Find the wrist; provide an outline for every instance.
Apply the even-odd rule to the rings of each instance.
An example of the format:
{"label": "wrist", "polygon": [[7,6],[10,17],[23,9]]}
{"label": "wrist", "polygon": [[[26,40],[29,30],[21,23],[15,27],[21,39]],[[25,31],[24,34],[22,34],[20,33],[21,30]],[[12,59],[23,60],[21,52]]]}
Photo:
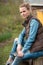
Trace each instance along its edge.
{"label": "wrist", "polygon": [[22,47],[19,43],[17,47],[17,52],[21,51]]}
{"label": "wrist", "polygon": [[18,47],[21,51],[22,47],[21,44],[18,44]]}

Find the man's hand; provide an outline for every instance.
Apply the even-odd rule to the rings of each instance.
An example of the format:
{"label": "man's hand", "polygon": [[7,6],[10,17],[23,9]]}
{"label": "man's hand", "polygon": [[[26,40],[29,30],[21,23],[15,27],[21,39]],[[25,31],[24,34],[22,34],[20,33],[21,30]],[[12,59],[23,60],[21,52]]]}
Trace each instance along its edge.
{"label": "man's hand", "polygon": [[18,54],[19,57],[23,57],[24,53],[21,51],[19,51]]}
{"label": "man's hand", "polygon": [[24,55],[22,51],[21,52],[22,48],[21,44],[18,44],[17,49],[17,53],[19,57],[22,57]]}
{"label": "man's hand", "polygon": [[21,52],[22,47],[21,44],[18,44],[17,49],[17,54],[20,50]]}

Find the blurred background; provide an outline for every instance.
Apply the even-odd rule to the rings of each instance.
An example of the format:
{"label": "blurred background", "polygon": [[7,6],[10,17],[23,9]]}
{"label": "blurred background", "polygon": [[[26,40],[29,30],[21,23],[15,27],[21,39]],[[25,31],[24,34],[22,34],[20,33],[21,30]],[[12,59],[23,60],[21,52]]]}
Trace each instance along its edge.
{"label": "blurred background", "polygon": [[19,12],[19,6],[21,2],[22,4],[22,0],[0,0],[0,65],[5,65],[5,64],[7,60],[11,49],[13,44],[13,39],[14,41],[15,37],[18,37],[18,34],[21,32],[22,28],[22,24],[21,26],[22,20],[20,17]]}
{"label": "blurred background", "polygon": [[[13,44],[13,41],[14,41],[15,37],[18,37],[19,34],[21,31],[23,27],[22,26],[21,24],[22,24],[23,20],[21,18],[19,13],[19,6],[22,2],[30,2],[31,5],[32,6],[33,14],[34,16],[37,16],[37,18],[39,18],[43,26],[43,2],[39,3],[40,1],[37,0],[36,3],[33,0],[0,0],[0,65],[5,65],[6,62],[10,53]],[[39,16],[40,13],[40,16]],[[38,1],[38,3],[37,2]],[[39,3],[39,4],[38,3]]]}

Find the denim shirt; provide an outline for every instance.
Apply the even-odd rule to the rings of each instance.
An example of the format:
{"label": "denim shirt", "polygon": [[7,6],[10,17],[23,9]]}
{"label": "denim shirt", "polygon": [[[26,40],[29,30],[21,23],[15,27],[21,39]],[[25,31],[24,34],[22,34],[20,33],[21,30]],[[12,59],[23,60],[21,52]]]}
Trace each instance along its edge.
{"label": "denim shirt", "polygon": [[[31,48],[31,46],[35,40],[36,39],[36,35],[38,31],[39,26],[39,22],[37,20],[33,19],[32,19],[30,23],[30,29],[28,39],[26,41],[22,50],[24,53]],[[18,38],[18,44],[22,44],[22,41],[25,35],[25,27],[20,34]]]}

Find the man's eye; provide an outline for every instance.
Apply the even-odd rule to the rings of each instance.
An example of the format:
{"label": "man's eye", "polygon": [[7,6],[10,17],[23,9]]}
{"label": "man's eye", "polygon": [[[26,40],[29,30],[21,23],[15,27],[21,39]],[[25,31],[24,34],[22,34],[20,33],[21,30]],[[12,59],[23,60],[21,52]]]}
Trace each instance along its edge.
{"label": "man's eye", "polygon": [[22,13],[26,11],[21,11],[23,12],[19,12]]}
{"label": "man's eye", "polygon": [[23,12],[25,12],[24,10]]}

